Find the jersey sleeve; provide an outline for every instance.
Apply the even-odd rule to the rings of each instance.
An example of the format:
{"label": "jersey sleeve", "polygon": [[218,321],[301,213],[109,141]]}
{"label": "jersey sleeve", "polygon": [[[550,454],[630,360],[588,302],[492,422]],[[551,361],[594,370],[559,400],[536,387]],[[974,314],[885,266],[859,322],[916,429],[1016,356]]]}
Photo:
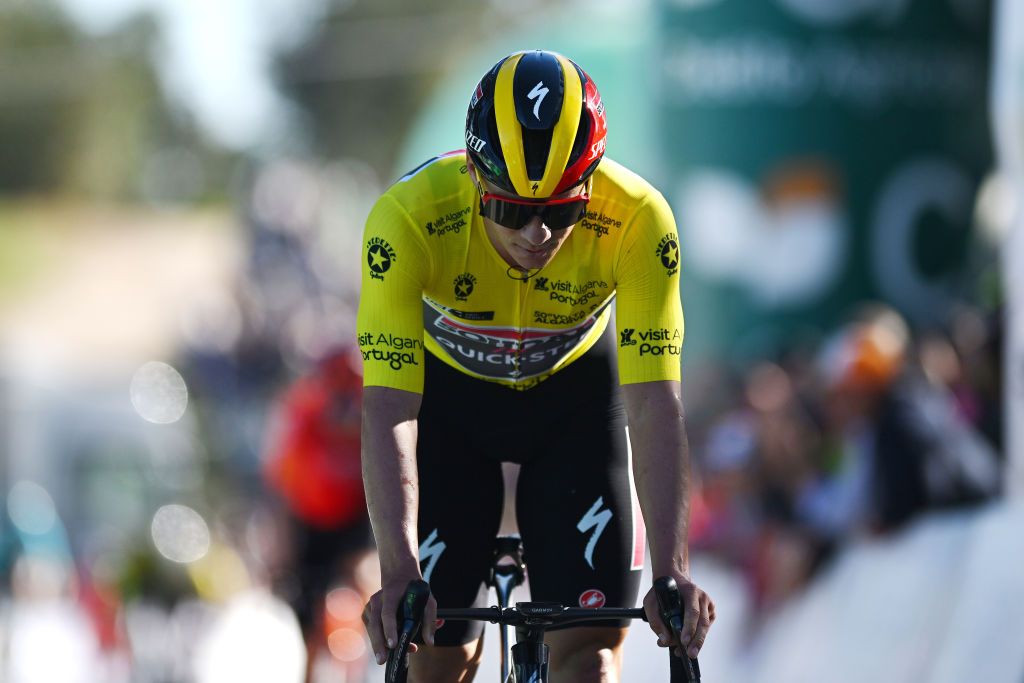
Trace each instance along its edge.
{"label": "jersey sleeve", "polygon": [[409,215],[393,197],[386,194],[377,201],[368,218],[364,234],[360,300],[357,321],[358,342],[363,358],[364,386],[381,386],[423,393],[424,357],[422,295],[431,267],[430,256]]}
{"label": "jersey sleeve", "polygon": [[621,384],[663,380],[679,380],[684,324],[679,287],[679,241],[671,209],[660,193],[652,192],[636,211],[625,233],[616,262],[616,314],[618,338],[618,362]]}

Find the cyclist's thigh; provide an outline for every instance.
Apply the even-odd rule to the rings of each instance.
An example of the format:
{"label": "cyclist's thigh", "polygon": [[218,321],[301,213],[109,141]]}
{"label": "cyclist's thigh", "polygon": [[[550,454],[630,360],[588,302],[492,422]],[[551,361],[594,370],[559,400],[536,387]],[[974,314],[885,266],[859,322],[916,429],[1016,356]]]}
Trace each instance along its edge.
{"label": "cyclist's thigh", "polygon": [[461,646],[443,646],[433,647],[421,645],[420,650],[409,657],[409,683],[433,683],[437,681],[473,681],[482,657],[483,639],[479,639]]}
{"label": "cyclist's thigh", "polygon": [[[479,449],[478,431],[487,427],[476,421],[460,420],[460,408],[465,401],[479,401],[471,393],[480,380],[460,381],[459,374],[429,357],[423,401],[418,423],[419,531],[421,569],[440,607],[484,606],[486,602],[485,580],[491,565],[495,537],[499,528],[503,506],[504,486],[500,462],[486,457]],[[461,645],[477,639],[484,627],[476,622],[450,622],[437,631],[435,642],[439,645]]]}
{"label": "cyclist's thigh", "polygon": [[573,410],[567,411],[558,428],[545,435],[538,449],[544,451],[521,467],[517,492],[517,515],[529,570],[531,594],[534,599],[559,601],[565,604],[588,606],[630,606],[635,605],[643,559],[645,537],[631,483],[623,412],[617,388],[603,389],[603,380],[592,386],[584,382],[585,391],[576,393]]}

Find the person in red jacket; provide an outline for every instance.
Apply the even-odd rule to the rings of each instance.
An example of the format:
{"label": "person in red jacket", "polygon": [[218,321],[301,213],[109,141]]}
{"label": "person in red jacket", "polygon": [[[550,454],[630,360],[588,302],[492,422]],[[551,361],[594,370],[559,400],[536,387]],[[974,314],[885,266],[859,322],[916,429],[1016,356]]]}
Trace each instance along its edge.
{"label": "person in red jacket", "polygon": [[[360,426],[362,379],[357,356],[345,348],[325,358],[311,373],[296,380],[283,394],[274,409],[263,469],[265,482],[282,500],[288,511],[292,551],[294,587],[285,591],[303,630],[308,650],[307,681],[325,643],[341,666],[362,666],[366,655],[358,616],[362,600],[372,587],[363,585],[357,569],[372,551],[373,545],[366,508],[360,465]],[[344,609],[349,602],[354,605],[353,611]]]}

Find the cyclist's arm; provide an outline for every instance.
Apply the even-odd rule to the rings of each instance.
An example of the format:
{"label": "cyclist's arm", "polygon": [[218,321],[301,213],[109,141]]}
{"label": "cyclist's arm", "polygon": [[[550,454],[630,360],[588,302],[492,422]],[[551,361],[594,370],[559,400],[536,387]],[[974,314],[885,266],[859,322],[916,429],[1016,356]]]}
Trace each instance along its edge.
{"label": "cyclist's arm", "polygon": [[679,290],[680,253],[678,235],[670,207],[660,194],[653,192],[648,195],[624,230],[616,264],[617,314],[620,377],[626,403],[632,449],[634,477],[648,532],[655,576],[672,576],[679,586],[684,614],[682,642],[669,636],[658,615],[657,601],[653,589],[643,598],[649,622],[663,645],[672,645],[682,655],[681,644],[693,657],[702,645],[715,610],[710,598],[690,580],[687,547],[689,492],[689,456],[680,390],[680,361],[684,326]]}
{"label": "cyclist's arm", "polygon": [[[364,239],[363,273],[357,329],[364,370],[363,420],[361,440],[363,473],[368,509],[381,560],[382,590],[371,598],[363,615],[377,660],[382,661],[385,647],[392,647],[397,638],[395,611],[409,580],[420,579],[417,530],[418,498],[416,458],[417,417],[421,398],[425,352],[423,345],[422,293],[429,274],[430,255],[407,213],[393,198],[386,194],[376,204],[368,219]],[[423,632],[427,642],[432,642],[434,623],[428,618]],[[427,607],[428,617],[437,607],[431,600]]]}
{"label": "cyclist's arm", "polygon": [[659,635],[660,644],[677,648],[677,654],[687,653],[690,658],[696,657],[705,640],[715,614],[714,605],[707,594],[693,583],[690,577],[687,541],[689,509],[689,453],[679,381],[665,380],[631,384],[622,386],[627,415],[636,488],[647,529],[654,577],[671,576],[679,586],[683,611],[683,628],[680,640],[673,638],[658,616],[657,600],[652,589],[644,598],[644,608],[651,626]]}
{"label": "cyclist's arm", "polygon": [[392,388],[371,386],[363,389],[362,466],[368,509],[380,557],[382,577],[399,575],[420,578],[417,531],[418,485],[416,458],[417,419],[421,394]]}
{"label": "cyclist's arm", "polygon": [[689,581],[689,565],[687,547],[689,496],[689,455],[679,381],[668,380],[624,385],[622,389],[627,412],[635,482],[648,533],[654,576],[668,576]]}

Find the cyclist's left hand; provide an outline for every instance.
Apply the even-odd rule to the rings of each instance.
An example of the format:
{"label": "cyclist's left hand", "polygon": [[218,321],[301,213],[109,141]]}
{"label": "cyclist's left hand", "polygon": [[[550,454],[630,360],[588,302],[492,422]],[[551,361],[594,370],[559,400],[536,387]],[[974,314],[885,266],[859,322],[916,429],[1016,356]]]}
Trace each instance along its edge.
{"label": "cyclist's left hand", "polygon": [[680,593],[683,621],[681,637],[677,639],[672,633],[670,628],[661,619],[658,603],[653,587],[648,592],[644,598],[643,605],[649,625],[658,637],[658,646],[663,647],[671,647],[676,655],[682,657],[696,658],[705,641],[709,630],[715,619],[715,607],[711,597],[686,577],[676,576],[675,579]]}

